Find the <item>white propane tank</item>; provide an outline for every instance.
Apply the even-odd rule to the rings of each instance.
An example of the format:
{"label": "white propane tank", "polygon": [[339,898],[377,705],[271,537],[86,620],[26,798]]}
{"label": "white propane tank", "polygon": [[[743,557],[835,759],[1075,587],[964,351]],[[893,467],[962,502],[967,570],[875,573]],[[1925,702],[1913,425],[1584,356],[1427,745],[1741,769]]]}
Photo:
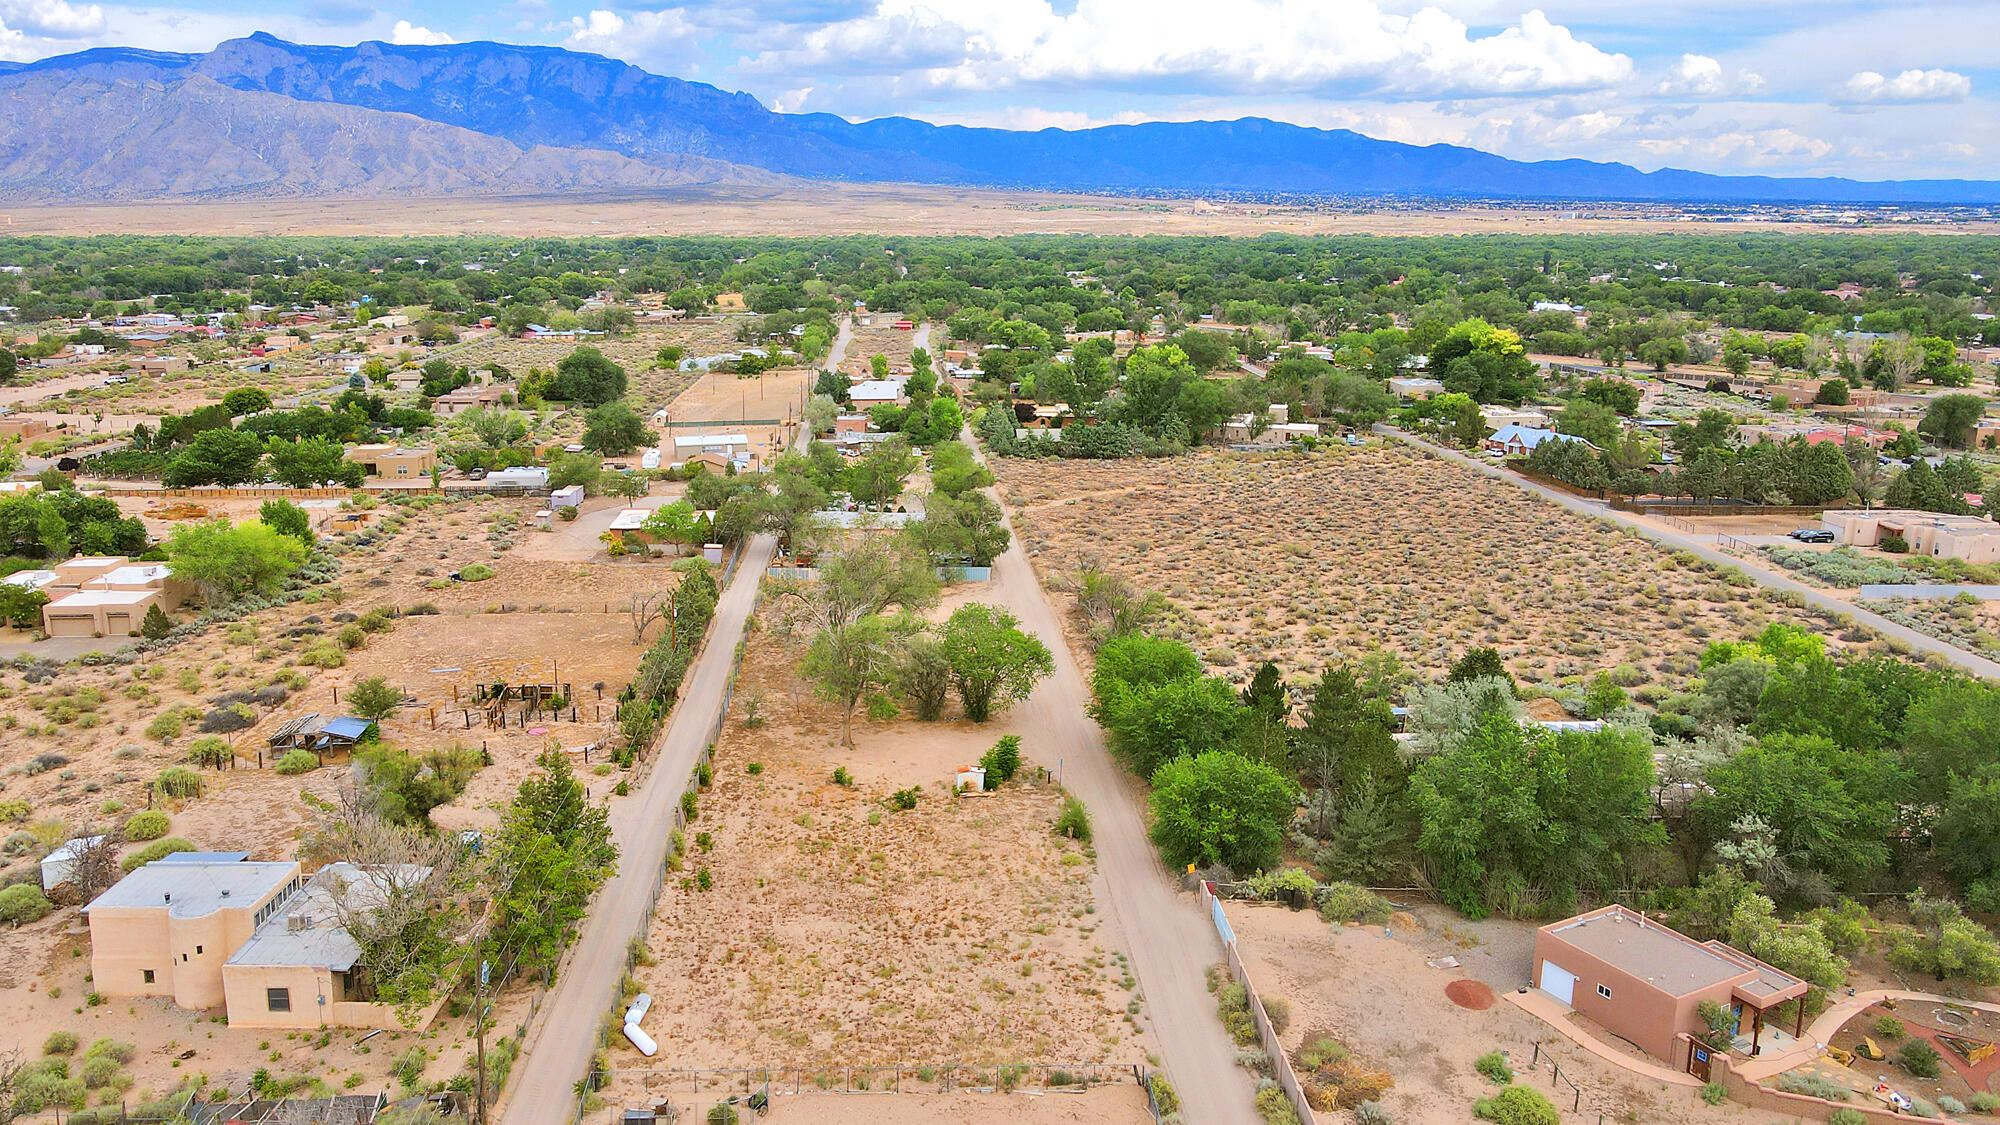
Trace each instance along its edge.
{"label": "white propane tank", "polygon": [[641,992],[635,999],[626,1012],[624,1022],[631,1025],[639,1025],[650,1009],[652,1000],[649,993]]}
{"label": "white propane tank", "polygon": [[653,1038],[634,1023],[626,1023],[623,1028],[624,1035],[643,1055],[649,1058],[654,1056],[658,1050],[657,1045]]}

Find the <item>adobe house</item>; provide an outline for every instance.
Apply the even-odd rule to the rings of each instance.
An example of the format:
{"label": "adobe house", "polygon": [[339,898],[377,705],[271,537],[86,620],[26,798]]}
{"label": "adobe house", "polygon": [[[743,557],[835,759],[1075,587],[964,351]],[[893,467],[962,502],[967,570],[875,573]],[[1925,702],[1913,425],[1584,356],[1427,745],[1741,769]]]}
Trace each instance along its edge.
{"label": "adobe house", "polygon": [[[1737,1015],[1737,1035],[1747,1035],[1752,1056],[1761,1051],[1766,1011],[1807,994],[1807,982],[1752,958],[1719,941],[1699,942],[1639,913],[1615,904],[1542,927],[1536,934],[1532,981],[1539,990],[1649,1053],[1680,1065],[1689,1063],[1681,1039],[1707,1030],[1696,1010],[1702,1001],[1713,1001]],[[1801,1025],[1804,1005],[1798,1006]]]}
{"label": "adobe house", "polygon": [[[380,871],[338,862],[316,871],[300,892],[264,921],[220,967],[230,1026],[256,1028],[313,1028],[329,1026],[404,1029],[394,1007],[369,1000],[356,971],[362,953],[357,942],[339,921],[339,904],[344,901],[350,909],[378,904],[390,886]],[[445,1000],[440,995],[412,1026],[425,1027]],[[418,878],[429,869],[408,868],[407,873]]]}
{"label": "adobe house", "polygon": [[1961,516],[1907,509],[1876,509],[1868,510],[1827,510],[1822,513],[1822,528],[1834,532],[1840,544],[1876,548],[1885,534],[1902,535],[1910,554],[1963,560],[1972,563],[2000,562],[2000,524],[1980,516]]}
{"label": "adobe house", "polygon": [[90,927],[92,988],[113,998],[164,998],[185,1009],[204,1010],[224,1004],[223,966],[230,956],[305,883],[298,862],[243,862],[232,857],[209,862],[156,862],[140,867],[87,905],[82,912]]}
{"label": "adobe house", "polygon": [[368,477],[395,479],[425,479],[438,464],[434,450],[426,448],[415,449],[385,444],[362,444],[349,447],[345,451],[343,460],[360,464]]}
{"label": "adobe house", "polygon": [[170,568],[163,564],[128,563],[124,558],[73,559],[54,568],[55,577],[40,587],[53,599],[43,607],[43,632],[52,637],[126,636],[137,631],[152,605],[169,612],[185,602],[189,584],[173,579]]}

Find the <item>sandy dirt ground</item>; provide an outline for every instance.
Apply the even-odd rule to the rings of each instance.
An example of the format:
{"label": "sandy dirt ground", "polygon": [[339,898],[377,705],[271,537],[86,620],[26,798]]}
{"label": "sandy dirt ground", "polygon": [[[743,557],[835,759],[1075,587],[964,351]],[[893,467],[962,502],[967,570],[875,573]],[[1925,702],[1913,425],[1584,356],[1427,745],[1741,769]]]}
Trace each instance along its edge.
{"label": "sandy dirt ground", "polygon": [[866,378],[870,375],[872,356],[882,354],[888,359],[892,373],[908,373],[913,348],[918,345],[916,330],[900,330],[892,327],[899,314],[877,313],[870,316],[871,324],[862,325],[857,322],[853,328],[853,339],[838,370],[852,378]]}
{"label": "sandy dirt ground", "polygon": [[1373,203],[1343,209],[966,189],[894,184],[799,183],[766,191],[693,188],[634,196],[577,194],[539,198],[422,198],[302,200],[214,203],[181,202],[11,207],[0,212],[0,234],[415,235],[474,234],[498,236],[797,235],[900,233],[992,236],[1019,233],[1172,234],[1246,236],[1268,232],[1418,235],[1473,233],[1706,233],[1726,236],[1753,230],[1988,234],[2000,229],[2000,224],[1889,224],[1855,227],[1756,218],[1726,223],[1686,222],[1666,208],[1638,205],[1450,207]]}
{"label": "sandy dirt ground", "polygon": [[[1144,1092],[1138,1085],[1127,1083],[1078,1091],[1022,1090],[1006,1094],[961,1091],[946,1093],[775,1094],[767,1121],[784,1125],[924,1125],[945,1120],[960,1125],[1058,1125],[1070,1122],[1115,1123],[1149,1121]],[[614,1125],[622,1120],[622,1109],[611,1107],[586,1117],[583,1125]],[[673,1102],[699,1114],[716,1094]]]}
{"label": "sandy dirt ground", "polygon": [[[642,651],[621,608],[632,591],[672,584],[668,568],[531,561],[513,554],[528,500],[449,503],[413,514],[383,505],[369,545],[351,544],[332,587],[319,588],[320,599],[259,611],[233,628],[220,625],[135,663],[64,668],[40,683],[23,668],[0,672],[0,797],[29,807],[5,834],[47,821],[73,829],[116,824],[151,802],[149,783],[162,769],[181,762],[217,695],[280,682],[289,690],[284,700],[254,705],[255,725],[224,736],[239,750],[238,769],[201,771],[207,788],[199,798],[154,802],[172,815],[171,833],[203,848],[251,851],[257,859],[292,859],[312,815],[302,796],[334,797],[349,776],[343,759],[293,778],[255,767],[257,748],[283,719],[312,712],[339,713],[335,700],[363,676],[384,675],[414,700],[383,723],[386,742],[414,753],[461,743],[485,746],[494,760],[456,801],[435,811],[435,820],[447,828],[490,826],[537,754],[551,745],[568,748],[585,783],[601,796],[617,779],[583,745],[606,741],[614,725],[596,712],[598,682],[608,701],[625,685]],[[138,1043],[134,1091],[163,1090],[195,1072],[239,1086],[257,1064],[279,1073],[313,1074],[342,1090],[350,1072],[364,1075],[358,1089],[373,1090],[412,1037],[379,1036],[366,1046],[337,1031],[326,1045],[224,1026],[161,1003],[87,1005],[88,940],[72,906],[0,938],[0,1008],[12,1016],[0,1042],[38,1054],[42,1038],[59,1027]],[[467,697],[474,682],[496,680],[572,683],[580,721],[542,719],[490,729],[477,714],[469,732],[448,709],[452,687]],[[306,666],[300,657],[331,640],[352,616],[380,607],[412,608],[426,603],[438,614],[401,616],[332,668]],[[461,1069],[463,1027],[448,1017],[422,1043],[436,1055],[428,1074],[445,1078]],[[488,581],[429,589],[438,576],[477,561],[496,568]],[[518,984],[501,998],[502,1031],[523,1023],[530,990]],[[35,850],[0,855],[0,877],[32,876]],[[194,716],[176,733],[153,732],[151,722],[170,709]],[[31,773],[28,760],[50,752],[64,760]],[[184,1063],[169,1057],[168,1045],[198,1052]],[[438,728],[430,726],[430,705],[440,707]]]}
{"label": "sandy dirt ground", "polygon": [[[1148,1048],[1126,1011],[1133,992],[1117,931],[1097,912],[1090,850],[1050,832],[1061,795],[1034,772],[1049,748],[1026,745],[1024,775],[992,797],[952,798],[948,788],[955,767],[975,760],[1007,728],[1004,717],[988,725],[857,720],[854,751],[839,747],[839,719],[792,671],[805,638],[781,633],[767,608],[749,641],[735,703],[716,752],[714,781],[688,831],[689,857],[664,890],[648,942],[655,964],[636,970],[637,983],[655,997],[647,1026],[662,1048],[651,1063],[620,1044],[612,1060],[619,1073],[608,1100],[638,1105],[649,1091],[649,1071],[698,1065],[821,1066],[1001,1062],[1143,1062]],[[895,812],[885,798],[906,786],[922,790],[916,809]],[[851,786],[831,780],[836,767],[849,771]],[[697,874],[712,874],[713,890],[699,890]]]}
{"label": "sandy dirt ground", "polygon": [[[777,369],[750,376],[722,373],[705,373],[669,403],[669,422],[676,423],[661,436],[662,463],[673,464],[685,460],[674,441],[708,433],[742,433],[748,438],[758,466],[770,465],[792,440],[814,378],[813,372],[800,369]],[[778,419],[775,424],[748,424],[750,420]],[[700,450],[692,447],[685,452],[690,455]],[[698,426],[685,425],[698,422],[710,424]]]}
{"label": "sandy dirt ground", "polygon": [[1705,566],[1691,565],[1643,540],[1540,502],[1511,486],[1402,448],[1373,444],[1304,455],[1201,453],[1185,459],[1104,463],[999,460],[1000,488],[1018,513],[1016,525],[1045,581],[1059,588],[1084,565],[1094,565],[1164,594],[1187,614],[1186,636],[1212,666],[1239,677],[1266,657],[1284,661],[1287,674],[1314,675],[1325,661],[1352,660],[1376,648],[1399,655],[1422,678],[1441,671],[1469,645],[1491,645],[1528,681],[1554,681],[1629,666],[1622,678],[1632,685],[1689,675],[1708,640],[1752,634],[1773,620],[1808,620],[1751,585],[1732,585]]}
{"label": "sandy dirt ground", "polygon": [[[1506,1051],[1519,1082],[1536,1086],[1558,1103],[1564,1123],[1594,1125],[1601,1113],[1609,1120],[1645,1122],[1649,1125],[1761,1121],[1758,1115],[1734,1106],[1708,1107],[1689,1089],[1643,1080],[1583,1051],[1504,999],[1482,1012],[1465,1009],[1446,997],[1445,986],[1472,974],[1469,967],[1432,967],[1440,957],[1467,959],[1480,940],[1468,933],[1402,926],[1389,938],[1377,927],[1332,927],[1310,911],[1296,913],[1283,907],[1230,902],[1227,907],[1245,965],[1261,995],[1289,1003],[1290,1018],[1282,1039],[1293,1052],[1312,1034],[1329,1034],[1396,1080],[1380,1102],[1403,1125],[1460,1125],[1470,1119],[1471,1102],[1497,1088],[1474,1070],[1473,1061],[1490,1050]],[[1581,1103],[1567,1083],[1553,1085],[1546,1063],[1551,1056],[1581,1089]],[[1345,1111],[1315,1114],[1320,1123],[1347,1122]],[[1531,1062],[1538,1041],[1545,1061],[1538,1071]]]}

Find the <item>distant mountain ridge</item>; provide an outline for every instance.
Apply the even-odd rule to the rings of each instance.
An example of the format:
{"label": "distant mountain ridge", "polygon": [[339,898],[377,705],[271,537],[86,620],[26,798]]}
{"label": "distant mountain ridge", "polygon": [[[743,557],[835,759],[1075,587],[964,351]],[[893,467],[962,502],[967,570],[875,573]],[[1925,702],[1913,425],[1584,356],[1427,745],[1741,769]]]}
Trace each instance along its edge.
{"label": "distant mountain ridge", "polygon": [[[975,186],[1138,192],[1230,192],[1606,200],[2000,203],[2000,182],[1943,180],[1867,182],[1847,179],[1720,176],[1669,169],[1646,173],[1624,164],[1571,160],[1519,162],[1457,145],[1418,146],[1253,118],[1025,132],[931,124],[902,117],[852,123],[830,114],[779,114],[748,95],[649,72],[618,60],[551,47],[501,44],[302,46],[261,32],[196,55],[105,47],[0,69],[0,193],[37,189],[82,198],[155,191],[164,197],[271,190],[286,195],[383,190],[450,193],[774,182],[777,176]],[[155,109],[167,90],[181,130],[162,151],[134,140],[145,124],[90,111],[78,91]],[[158,164],[182,150],[203,152],[204,129],[227,151],[251,155],[225,164],[213,185]],[[65,128],[58,146],[28,125],[64,119],[80,109],[108,132]],[[324,130],[339,143],[322,152],[286,143],[289,128]],[[275,164],[256,154],[291,152]],[[508,146],[491,149],[472,134]]]}

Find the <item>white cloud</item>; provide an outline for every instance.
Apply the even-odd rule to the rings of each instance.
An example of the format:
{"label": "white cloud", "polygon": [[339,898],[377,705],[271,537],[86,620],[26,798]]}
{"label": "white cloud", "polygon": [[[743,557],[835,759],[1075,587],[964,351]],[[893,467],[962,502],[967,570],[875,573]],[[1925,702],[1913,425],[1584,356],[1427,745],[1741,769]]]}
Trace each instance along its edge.
{"label": "white cloud", "polygon": [[1691,53],[1682,55],[1679,61],[1669,69],[1665,78],[1655,89],[1656,94],[1671,96],[1711,97],[1754,93],[1763,87],[1764,79],[1758,74],[1740,70],[1733,76],[1727,76],[1721,63],[1713,57]]}
{"label": "white cloud", "polygon": [[97,4],[73,5],[63,0],[0,0],[0,25],[16,32],[51,38],[81,38],[100,34],[107,28],[104,10]]}
{"label": "white cloud", "polygon": [[1849,97],[1857,101],[1888,102],[1959,101],[1971,94],[1971,80],[1964,75],[1944,69],[1907,69],[1889,78],[1876,71],[1863,71],[1855,74],[1847,82],[1845,88]]}
{"label": "white cloud", "polygon": [[878,0],[872,13],[810,30],[791,48],[766,51],[744,62],[744,69],[763,73],[834,67],[898,74],[907,90],[985,91],[1027,85],[1201,88],[1238,93],[1299,92],[1340,88],[1403,96],[1521,93],[1605,88],[1629,79],[1633,68],[1628,56],[1604,52],[1533,9],[1499,32],[1475,37],[1463,21],[1433,6],[1406,15],[1386,12],[1373,0],[1240,0],[1224,6],[1205,0],[1080,0],[1069,14],[1058,14],[1048,0]]}
{"label": "white cloud", "polygon": [[625,14],[610,10],[600,9],[548,25],[545,30],[564,35],[562,46],[628,59],[659,57],[664,48],[685,46],[697,35],[697,29],[688,20],[683,9],[673,8],[660,11],[638,11]]}
{"label": "white cloud", "polygon": [[398,20],[391,31],[391,42],[396,45],[441,45],[456,42],[451,36],[412,24],[406,20]]}

